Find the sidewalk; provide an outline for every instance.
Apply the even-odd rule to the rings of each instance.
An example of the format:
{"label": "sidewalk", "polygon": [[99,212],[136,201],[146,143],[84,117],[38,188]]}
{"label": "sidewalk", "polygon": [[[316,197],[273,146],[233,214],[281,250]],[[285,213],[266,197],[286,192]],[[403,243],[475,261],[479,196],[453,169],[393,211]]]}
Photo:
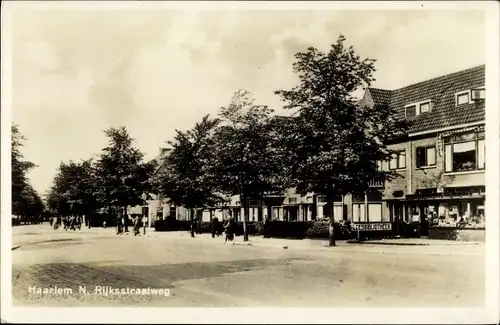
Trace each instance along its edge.
{"label": "sidewalk", "polygon": [[[240,236],[236,236],[232,242],[227,242],[225,245],[272,247],[285,249],[292,248],[296,249],[327,248],[328,246],[328,239],[297,239],[265,238],[261,236],[249,236],[249,240],[247,242],[243,241],[243,235]],[[175,238],[192,240],[193,239],[214,243],[224,244],[224,236],[212,238],[211,234],[196,234],[195,238],[191,238],[190,232],[181,231],[171,232],[157,232],[153,231],[146,235],[147,236],[155,238]],[[336,246],[348,246],[347,241],[337,241]]]}
{"label": "sidewalk", "polygon": [[449,245],[479,245],[485,243],[477,242],[456,241],[450,240],[429,239],[425,238],[395,238],[393,239],[369,240],[360,242],[356,242],[356,244],[384,245],[390,245],[413,246],[426,246]]}
{"label": "sidewalk", "polygon": [[[291,248],[298,249],[319,249],[328,247],[328,239],[294,239],[272,238],[265,238],[261,236],[250,236],[247,242],[243,241],[243,236],[236,236],[232,242],[225,243],[228,245],[259,246],[275,247],[286,249]],[[336,241],[336,245],[342,247],[361,245],[381,245],[404,246],[449,246],[480,245],[485,243],[459,241],[443,240],[420,238],[399,238],[393,239],[370,240],[359,242]],[[192,239],[189,232],[182,231],[172,232],[158,232],[152,231],[145,236],[156,238],[177,238]],[[212,238],[210,234],[196,234],[194,239],[215,243],[219,242],[224,245],[224,236]]]}

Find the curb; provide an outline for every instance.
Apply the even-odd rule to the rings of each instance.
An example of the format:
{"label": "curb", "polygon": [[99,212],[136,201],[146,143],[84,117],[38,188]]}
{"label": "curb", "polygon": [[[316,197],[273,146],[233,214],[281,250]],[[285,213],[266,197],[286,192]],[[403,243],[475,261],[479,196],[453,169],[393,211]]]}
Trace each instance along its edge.
{"label": "curb", "polygon": [[20,248],[20,245],[13,245],[12,247],[12,251],[17,249]]}
{"label": "curb", "polygon": [[361,241],[363,242],[352,242],[349,244],[353,244],[374,245],[382,245],[403,246],[468,246],[479,245],[479,243],[465,243],[467,242],[454,244],[440,243],[438,242],[430,244],[431,243],[402,243],[380,242],[365,242]]}
{"label": "curb", "polygon": [[362,242],[353,242],[349,244],[354,244],[373,245],[381,245],[400,246],[430,246],[430,244],[420,243],[396,243],[378,242],[364,242],[360,241]]}

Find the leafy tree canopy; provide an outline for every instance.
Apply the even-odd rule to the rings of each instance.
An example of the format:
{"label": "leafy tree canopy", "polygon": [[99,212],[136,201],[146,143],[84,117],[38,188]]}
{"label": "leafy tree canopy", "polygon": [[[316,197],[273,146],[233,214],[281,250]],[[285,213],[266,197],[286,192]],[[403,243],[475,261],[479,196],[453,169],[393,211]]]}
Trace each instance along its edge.
{"label": "leafy tree canopy", "polygon": [[393,152],[387,148],[386,143],[392,137],[405,132],[407,125],[403,122],[394,120],[394,112],[389,106],[376,106],[372,108],[360,106],[353,94],[356,90],[367,87],[373,82],[374,60],[369,58],[363,59],[355,53],[354,49],[345,45],[345,37],[340,36],[335,44],[332,44],[329,51],[325,53],[313,47],[296,54],[293,69],[299,78],[299,84],[290,90],[280,90],[276,92],[286,104],[285,108],[297,111],[296,115],[287,124],[287,150],[290,156],[288,160],[293,166],[289,168],[291,183],[295,184],[300,193],[315,192],[326,196],[331,199],[335,196],[351,193],[362,193],[369,189],[369,183],[376,177],[390,178],[392,173],[377,171],[377,161],[389,160]]}

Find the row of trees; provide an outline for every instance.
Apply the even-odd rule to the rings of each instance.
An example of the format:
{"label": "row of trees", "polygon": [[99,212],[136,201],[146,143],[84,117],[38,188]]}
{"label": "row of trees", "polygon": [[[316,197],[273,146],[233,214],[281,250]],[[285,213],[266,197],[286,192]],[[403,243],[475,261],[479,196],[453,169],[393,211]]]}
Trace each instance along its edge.
{"label": "row of trees", "polygon": [[11,189],[12,215],[19,216],[24,222],[33,221],[43,213],[44,209],[44,204],[40,195],[33,187],[29,181],[28,172],[37,166],[32,162],[25,160],[21,151],[21,150],[26,139],[21,133],[17,125],[13,125],[11,128],[11,168],[12,180]]}
{"label": "row of trees", "polygon": [[[100,210],[110,215],[120,214],[125,215],[129,206],[142,205],[152,191],[153,183],[151,177],[156,167],[156,161],[143,162],[144,155],[138,149],[133,146],[133,139],[124,127],[112,128],[105,131],[109,143],[101,152],[98,159],[90,159],[77,162],[61,163],[55,177],[47,199],[47,207],[61,216],[74,215],[90,215]],[[127,231],[127,224],[124,225]]]}
{"label": "row of trees", "polygon": [[366,192],[373,177],[392,178],[394,173],[377,170],[377,161],[389,160],[394,153],[386,147],[387,141],[406,132],[408,124],[394,119],[394,113],[388,106],[360,107],[352,94],[357,90],[370,85],[373,80],[374,60],[360,58],[351,47],[346,46],[344,37],[340,36],[326,54],[313,47],[295,55],[293,69],[299,80],[298,85],[290,90],[279,90],[275,92],[285,103],[285,107],[294,113],[289,117],[273,116],[273,110],[264,105],[257,104],[250,93],[244,90],[237,91],[227,106],[220,109],[217,117],[205,116],[191,129],[184,131],[177,130],[174,139],[168,142],[168,151],[157,166],[155,162],[143,162],[143,154],[133,146],[132,139],[124,127],[105,131],[111,143],[103,149],[99,159],[61,165],[48,201],[50,207],[61,213],[84,214],[99,208],[120,209],[125,213],[126,207],[142,203],[147,193],[154,193],[178,206],[183,206],[191,210],[193,217],[195,209],[213,206],[223,201],[230,195],[239,195],[244,208],[244,240],[248,240],[246,225],[248,218],[248,199],[262,198],[268,193],[294,187],[301,193],[313,192],[325,196],[332,212],[334,198],[340,195]]}
{"label": "row of trees", "polygon": [[[221,201],[224,197],[214,193],[239,195],[244,208],[244,240],[248,240],[245,223],[248,218],[248,198],[263,198],[266,193],[294,187],[302,194],[313,192],[325,197],[332,213],[334,197],[351,193],[364,193],[369,190],[369,184],[374,178],[385,179],[396,177],[394,173],[377,169],[377,161],[388,161],[395,153],[387,148],[388,141],[405,134],[408,127],[408,122],[394,119],[395,113],[389,106],[366,107],[359,105],[353,94],[356,90],[369,86],[373,80],[374,60],[360,58],[351,47],[345,46],[345,37],[341,36],[326,54],[313,47],[295,55],[294,71],[298,76],[299,84],[290,90],[279,90],[275,92],[285,103],[285,108],[294,111],[291,117],[272,116],[273,111],[266,106],[256,104],[250,93],[242,89],[234,94],[229,105],[222,108],[216,118],[205,117],[189,131],[178,131],[156,177],[158,184],[157,192],[179,205],[183,205],[191,209],[209,206]],[[334,245],[333,218],[331,214],[331,244]]]}

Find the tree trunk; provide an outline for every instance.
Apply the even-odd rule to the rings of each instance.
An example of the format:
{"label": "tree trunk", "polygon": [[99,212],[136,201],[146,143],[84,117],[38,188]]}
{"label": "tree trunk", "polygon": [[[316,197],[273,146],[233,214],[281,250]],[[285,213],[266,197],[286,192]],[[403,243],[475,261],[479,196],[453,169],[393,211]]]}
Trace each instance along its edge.
{"label": "tree trunk", "polygon": [[127,207],[128,206],[124,206],[123,214],[124,226],[124,230],[125,232],[129,232],[128,228]]}
{"label": "tree trunk", "polygon": [[191,207],[190,212],[191,225],[190,229],[191,233],[191,237],[194,238],[195,236],[195,222],[194,213],[195,209]]}
{"label": "tree trunk", "polygon": [[313,201],[311,217],[312,220],[317,220],[317,196],[315,193],[313,196]]}
{"label": "tree trunk", "polygon": [[327,203],[330,211],[330,215],[329,217],[330,221],[329,232],[329,246],[336,246],[335,239],[335,231],[334,212],[334,201],[333,196],[332,198],[328,198]]}
{"label": "tree trunk", "polygon": [[247,198],[245,197],[243,197],[243,205],[244,209],[243,223],[243,229],[244,241],[248,241],[249,240],[248,236],[247,227],[247,223],[249,212]]}

